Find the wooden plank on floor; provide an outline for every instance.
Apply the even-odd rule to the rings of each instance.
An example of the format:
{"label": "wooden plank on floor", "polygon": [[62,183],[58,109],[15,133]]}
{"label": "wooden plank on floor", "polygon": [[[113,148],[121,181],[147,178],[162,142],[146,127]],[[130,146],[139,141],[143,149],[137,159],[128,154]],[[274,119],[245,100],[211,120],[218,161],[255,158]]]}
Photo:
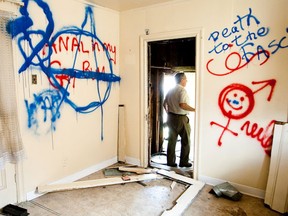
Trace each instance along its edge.
{"label": "wooden plank on floor", "polygon": [[164,211],[162,215],[163,216],[178,216],[182,215],[184,211],[192,202],[205,185],[205,183],[193,179],[188,177],[177,174],[175,172],[171,171],[161,170],[159,170],[156,172],[167,177],[184,182],[190,184],[189,188],[176,200],[176,204],[174,205],[172,209]]}
{"label": "wooden plank on floor", "polygon": [[189,177],[184,176],[176,173],[173,171],[162,170],[158,170],[157,173],[173,179],[176,179],[183,182],[190,184],[197,185],[199,184],[204,186],[203,184],[205,183],[196,180]]}
{"label": "wooden plank on floor", "polygon": [[134,172],[134,173],[141,174],[145,174],[152,173],[152,169],[147,168],[135,167],[128,167],[122,166],[118,168],[120,171]]}
{"label": "wooden plank on floor", "polygon": [[187,190],[176,200],[176,204],[174,205],[172,209],[164,211],[161,216],[178,216],[182,215],[184,211],[192,202],[195,197],[196,197],[200,190],[196,189],[195,186],[191,185]]}
{"label": "wooden plank on floor", "polygon": [[134,182],[150,180],[159,179],[163,178],[163,177],[157,174],[142,174],[144,175],[140,175],[130,176],[130,180],[124,180],[120,177],[106,178],[92,180],[82,181],[78,181],[70,183],[60,184],[55,184],[38,186],[37,189],[38,193],[43,193],[59,191],[68,190],[79,189],[95,187],[100,186],[105,186],[119,184]]}

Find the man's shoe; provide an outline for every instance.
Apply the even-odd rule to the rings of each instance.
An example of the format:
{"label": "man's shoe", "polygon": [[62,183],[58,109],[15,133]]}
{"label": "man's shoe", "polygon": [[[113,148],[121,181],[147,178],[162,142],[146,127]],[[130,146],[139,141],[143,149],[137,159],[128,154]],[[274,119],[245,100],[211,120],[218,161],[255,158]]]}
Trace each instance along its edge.
{"label": "man's shoe", "polygon": [[171,164],[167,163],[168,166],[173,167],[177,167],[177,163],[175,163]]}
{"label": "man's shoe", "polygon": [[193,165],[191,163],[187,163],[181,164],[180,162],[179,166],[182,167],[191,167]]}

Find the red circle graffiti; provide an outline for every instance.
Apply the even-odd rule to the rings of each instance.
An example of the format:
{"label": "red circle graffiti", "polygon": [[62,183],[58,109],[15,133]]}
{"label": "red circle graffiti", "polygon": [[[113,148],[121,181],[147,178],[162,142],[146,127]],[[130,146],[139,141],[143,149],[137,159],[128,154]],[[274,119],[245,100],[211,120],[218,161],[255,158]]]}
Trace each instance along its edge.
{"label": "red circle graffiti", "polygon": [[[227,117],[231,119],[240,119],[246,117],[253,109],[255,104],[254,97],[252,90],[246,86],[245,86],[241,84],[236,84],[234,83],[224,88],[221,92],[218,99],[218,104],[222,113]],[[234,99],[233,102],[231,98],[230,97],[229,99],[229,94],[232,94],[234,97],[239,96],[239,99]],[[244,107],[243,108],[242,104],[247,98],[246,106]],[[237,104],[237,107],[232,104]],[[234,93],[237,92],[239,93]]]}
{"label": "red circle graffiti", "polygon": [[[241,64],[242,59],[241,58],[240,54],[237,52],[233,52],[229,54],[225,60],[225,67],[231,71],[234,71],[239,69]],[[232,55],[236,55],[238,58],[238,62],[237,66],[233,68],[231,67],[230,66],[229,68],[228,61]]]}

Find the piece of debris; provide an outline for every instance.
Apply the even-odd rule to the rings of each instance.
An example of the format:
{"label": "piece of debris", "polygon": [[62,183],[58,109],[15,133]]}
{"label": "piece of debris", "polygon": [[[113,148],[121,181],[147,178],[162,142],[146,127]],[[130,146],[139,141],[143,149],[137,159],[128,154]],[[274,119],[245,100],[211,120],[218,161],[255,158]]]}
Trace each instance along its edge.
{"label": "piece of debris", "polygon": [[242,195],[237,189],[227,182],[226,182],[219,184],[215,186],[211,189],[209,193],[216,195],[218,197],[224,196],[222,197],[230,199],[234,201],[239,201],[241,199]]}
{"label": "piece of debris", "polygon": [[107,176],[111,176],[109,177],[114,176],[118,176],[127,175],[131,175],[134,173],[124,171],[120,171],[118,168],[118,167],[116,168],[107,168],[103,170],[104,175]]}
{"label": "piece of debris", "polygon": [[4,213],[11,216],[25,216],[29,215],[29,212],[28,214],[27,209],[22,208],[18,206],[10,204],[6,205],[2,210],[2,213]]}
{"label": "piece of debris", "polygon": [[172,178],[181,182],[187,183],[189,184],[188,188],[176,201],[176,203],[172,209],[166,210],[162,213],[162,216],[178,216],[182,215],[183,211],[190,205],[192,201],[198,194],[203,187],[204,187],[205,183],[198,181],[188,177],[177,174],[175,172],[171,171],[162,170],[158,170],[157,173],[163,175],[167,177]]}
{"label": "piece of debris", "polygon": [[152,169],[148,168],[131,167],[122,166],[121,165],[118,169],[121,171],[133,172],[139,174],[145,174],[152,173]]}
{"label": "piece of debris", "polygon": [[[163,216],[178,216],[182,215],[185,209],[191,204],[193,200],[197,195],[202,188],[194,185],[190,185],[176,201],[176,203],[173,207],[172,209],[166,210],[160,215]],[[203,185],[204,187],[204,184]]]}
{"label": "piece of debris", "polygon": [[122,175],[122,180],[124,181],[128,181],[132,179],[127,175]]}
{"label": "piece of debris", "polygon": [[38,193],[45,193],[55,191],[71,190],[76,189],[88,188],[100,186],[105,186],[119,184],[142,181],[159,179],[163,178],[162,176],[155,174],[145,174],[141,175],[137,175],[128,177],[131,179],[129,181],[125,181],[120,177],[105,178],[92,180],[82,181],[78,181],[70,183],[62,184],[56,184],[37,186]]}
{"label": "piece of debris", "polygon": [[172,190],[173,190],[177,183],[175,182],[177,181],[173,181],[170,187],[171,189]]}
{"label": "piece of debris", "polygon": [[178,182],[186,183],[194,185],[201,185],[202,187],[202,183],[204,187],[205,184],[204,183],[196,180],[190,177],[188,177],[178,174],[173,171],[159,170],[158,169],[157,173],[165,176],[171,179],[173,179]]}

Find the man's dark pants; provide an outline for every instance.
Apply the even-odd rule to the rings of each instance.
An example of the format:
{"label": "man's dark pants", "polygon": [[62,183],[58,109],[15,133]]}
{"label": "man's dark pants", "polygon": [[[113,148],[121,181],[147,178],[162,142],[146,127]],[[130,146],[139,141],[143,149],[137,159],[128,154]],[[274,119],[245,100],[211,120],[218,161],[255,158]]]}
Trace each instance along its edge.
{"label": "man's dark pants", "polygon": [[185,115],[180,115],[169,113],[168,114],[167,124],[169,128],[168,146],[167,151],[167,165],[171,165],[175,164],[176,160],[175,150],[178,136],[178,134],[181,138],[181,147],[180,160],[180,164],[187,164],[189,160],[190,148],[190,136],[191,128],[189,122],[189,118]]}

